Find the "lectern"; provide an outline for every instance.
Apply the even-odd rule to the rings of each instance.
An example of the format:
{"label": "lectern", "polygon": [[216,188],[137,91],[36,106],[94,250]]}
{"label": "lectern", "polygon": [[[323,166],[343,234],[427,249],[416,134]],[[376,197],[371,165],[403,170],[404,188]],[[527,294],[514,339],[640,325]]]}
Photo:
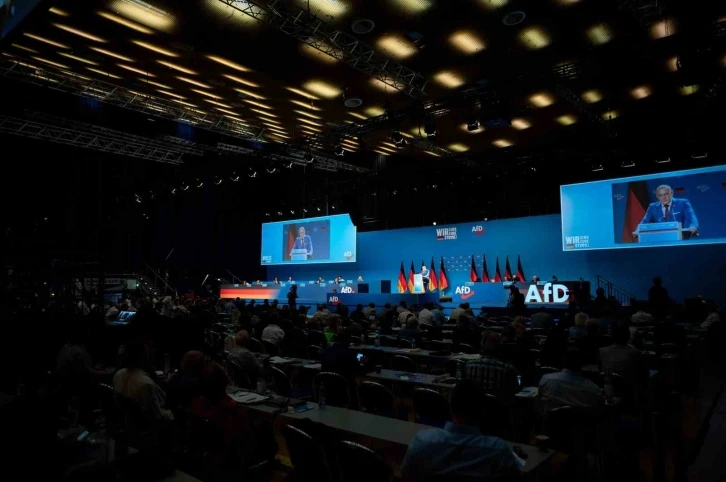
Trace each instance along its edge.
{"label": "lectern", "polygon": [[640,224],[638,227],[638,239],[639,243],[658,243],[682,240],[682,226],[680,222],[668,221],[670,222],[648,223]]}
{"label": "lectern", "polygon": [[303,248],[304,249],[292,249],[290,258],[294,261],[302,261],[307,260],[307,250]]}

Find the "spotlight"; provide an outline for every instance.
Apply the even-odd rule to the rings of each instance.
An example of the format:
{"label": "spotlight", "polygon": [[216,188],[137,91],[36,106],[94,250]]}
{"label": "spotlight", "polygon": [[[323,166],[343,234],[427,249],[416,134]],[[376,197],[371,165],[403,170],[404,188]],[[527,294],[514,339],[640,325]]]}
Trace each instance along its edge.
{"label": "spotlight", "polygon": [[289,162],[291,163],[284,165],[286,169],[292,169],[293,165],[293,162]]}
{"label": "spotlight", "polygon": [[197,177],[196,187],[198,188],[202,188],[204,183],[199,179]]}
{"label": "spotlight", "polygon": [[218,186],[219,185],[224,181],[220,178],[221,177],[215,176],[215,177],[214,184]]}
{"label": "spotlight", "polygon": [[596,165],[592,165],[592,171],[595,172],[603,171],[604,169],[603,165],[602,164],[598,164]]}
{"label": "spotlight", "polygon": [[431,138],[436,136],[437,134],[437,130],[435,124],[432,122],[428,122],[425,126],[424,130],[427,136],[427,137]]}
{"label": "spotlight", "polygon": [[438,225],[437,224],[437,222],[435,221],[431,224],[434,226]]}
{"label": "spotlight", "polygon": [[627,168],[634,167],[635,165],[634,161],[622,161],[621,163],[621,167],[623,168]]}
{"label": "spotlight", "polygon": [[660,164],[668,163],[672,161],[671,160],[670,157],[665,158],[656,160],[655,159],[655,163]]}
{"label": "spotlight", "polygon": [[257,176],[257,172],[255,171],[249,171],[251,172],[247,175],[251,178],[255,178]]}
{"label": "spotlight", "polygon": [[470,119],[470,120],[467,124],[467,130],[470,132],[478,130],[480,126],[478,119]]}
{"label": "spotlight", "polygon": [[230,179],[233,182],[239,182],[240,177],[239,176],[236,172],[237,171],[233,171],[231,176]]}
{"label": "spotlight", "polygon": [[170,192],[172,194],[170,195],[175,195],[176,193],[176,188],[172,188]]}
{"label": "spotlight", "polygon": [[393,131],[391,135],[391,138],[397,147],[405,145],[406,143],[405,139],[401,133],[401,132],[397,131]]}
{"label": "spotlight", "polygon": [[306,154],[304,157],[305,162],[308,164],[309,164],[313,163],[315,159],[313,155],[311,154]]}
{"label": "spotlight", "polygon": [[274,173],[278,172],[278,170],[277,168],[273,168],[271,169],[266,169],[266,172],[270,174],[274,174]]}
{"label": "spotlight", "polygon": [[338,144],[335,146],[334,153],[335,155],[340,157],[344,155],[345,151],[340,144]]}

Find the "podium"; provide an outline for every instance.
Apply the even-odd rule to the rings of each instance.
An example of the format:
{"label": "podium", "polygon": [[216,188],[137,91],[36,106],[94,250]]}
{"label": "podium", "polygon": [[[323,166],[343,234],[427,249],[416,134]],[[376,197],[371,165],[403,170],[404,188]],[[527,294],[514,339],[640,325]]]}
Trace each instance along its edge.
{"label": "podium", "polygon": [[682,226],[680,222],[672,222],[646,223],[638,225],[638,243],[656,243],[678,241],[682,240]]}
{"label": "podium", "polygon": [[293,261],[304,261],[308,259],[307,256],[307,250],[303,248],[304,249],[292,249],[291,252],[290,259]]}

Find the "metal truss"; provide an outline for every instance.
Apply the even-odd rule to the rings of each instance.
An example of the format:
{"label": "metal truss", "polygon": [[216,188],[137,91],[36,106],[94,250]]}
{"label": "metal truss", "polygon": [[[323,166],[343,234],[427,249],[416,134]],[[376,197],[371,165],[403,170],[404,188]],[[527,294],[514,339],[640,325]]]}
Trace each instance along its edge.
{"label": "metal truss", "polygon": [[[370,173],[370,169],[365,168],[332,159],[300,148],[292,145],[279,143],[269,145],[274,148],[267,150],[256,150],[251,148],[223,143],[218,143],[216,148],[221,151],[231,152],[268,159],[281,162],[286,162],[301,166],[308,166],[331,172],[335,172],[345,170],[363,174]],[[312,162],[307,162],[311,155],[313,158]]]}
{"label": "metal truss", "polygon": [[257,138],[262,133],[262,128],[234,120],[223,115],[187,107],[168,100],[142,93],[106,82],[79,75],[72,72],[45,66],[37,66],[21,59],[3,54],[0,58],[0,76],[35,84],[83,97],[90,98],[155,117],[188,123],[200,128],[234,137],[248,140]]}
{"label": "metal truss", "polygon": [[351,35],[328,24],[306,9],[300,7],[289,1],[281,0],[271,0],[267,2],[263,0],[218,0],[223,3],[308,45],[358,70],[411,97],[416,98],[424,96],[427,81],[421,74],[410,69],[380,53]]}
{"label": "metal truss", "polygon": [[629,10],[634,17],[643,27],[647,27],[663,19],[664,6],[665,0],[621,0],[619,3],[619,8],[625,10]]}
{"label": "metal truss", "polygon": [[123,140],[118,138],[45,124],[37,122],[0,115],[0,132],[16,135],[27,138],[38,139],[100,151],[113,153],[131,157],[178,165],[182,163],[183,153],[177,150],[163,148],[158,146],[142,144],[131,140]]}

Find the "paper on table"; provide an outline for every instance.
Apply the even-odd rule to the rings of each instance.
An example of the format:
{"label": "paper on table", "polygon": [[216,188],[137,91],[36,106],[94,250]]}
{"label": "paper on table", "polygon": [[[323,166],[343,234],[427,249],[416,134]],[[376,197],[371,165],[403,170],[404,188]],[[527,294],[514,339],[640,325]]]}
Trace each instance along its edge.
{"label": "paper on table", "polygon": [[284,363],[291,363],[295,361],[293,360],[289,360],[285,358],[277,356],[273,356],[268,359],[269,363],[277,364]]}
{"label": "paper on table", "polygon": [[321,364],[319,363],[316,363],[312,364],[308,364],[304,365],[303,364],[304,368],[313,369],[319,369],[321,368]]}
{"label": "paper on table", "polygon": [[228,395],[236,402],[242,404],[248,404],[260,402],[269,399],[269,397],[252,392],[239,391]]}

